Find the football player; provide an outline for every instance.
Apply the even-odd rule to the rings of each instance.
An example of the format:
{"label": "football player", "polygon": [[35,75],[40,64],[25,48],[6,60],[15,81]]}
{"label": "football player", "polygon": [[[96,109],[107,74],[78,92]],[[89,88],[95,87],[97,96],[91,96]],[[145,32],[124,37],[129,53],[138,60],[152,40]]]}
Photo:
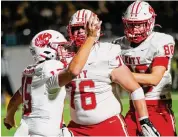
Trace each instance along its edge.
{"label": "football player", "polygon": [[[137,82],[141,85],[144,91],[145,95],[146,102],[149,114],[149,118],[155,127],[159,132],[161,136],[175,136],[175,126],[174,117],[172,109],[172,103],[170,90],[171,84],[171,75],[170,73],[171,59],[174,53],[174,47],[175,43],[173,37],[167,34],[153,31],[155,25],[155,21],[156,15],[154,9],[147,2],[141,1],[136,1],[131,4],[127,9],[123,17],[124,30],[125,36],[118,38],[112,42],[121,46],[122,54],[122,58],[124,62],[130,69],[134,73],[132,73]],[[129,134],[132,136],[136,136],[141,134],[140,122],[138,122],[138,112],[134,108],[132,103],[130,100],[130,109],[127,114],[125,118],[126,123],[128,127]]]}
{"label": "football player", "polygon": [[[121,114],[121,103],[117,101],[112,91],[112,84],[113,82],[121,84],[125,88],[127,89],[130,94],[136,109],[139,115],[140,121],[144,128],[145,135],[159,136],[159,134],[156,130],[151,123],[148,118],[147,110],[144,98],[144,94],[142,89],[136,81],[135,81],[133,76],[129,69],[124,65],[120,56],[120,46],[106,42],[105,43],[99,42],[100,34],[100,28],[99,28],[95,42],[92,48],[88,59],[84,67],[78,76],[75,78],[68,84],[66,86],[70,99],[70,106],[71,120],[68,126],[69,129],[73,132],[74,136],[128,136],[127,129]],[[76,53],[86,40],[87,36],[86,28],[87,24],[86,23],[89,19],[94,13],[87,9],[78,10],[72,17],[67,28],[70,40],[74,48]]]}
{"label": "football player", "polygon": [[[20,104],[23,103],[23,114],[20,127],[16,130],[15,136],[27,136],[29,135],[34,137],[39,136],[72,136],[72,133],[66,128],[62,128],[62,116],[64,104],[64,101],[66,93],[64,85],[71,81],[71,80],[77,76],[83,67],[87,59],[92,46],[93,46],[96,35],[95,33],[97,29],[101,24],[101,22],[95,23],[97,18],[98,17],[92,17],[88,24],[88,37],[83,47],[81,47],[77,53],[73,58],[71,62],[67,68],[64,68],[64,58],[66,54],[61,49],[67,42],[62,34],[53,30],[47,30],[40,32],[33,37],[30,48],[33,57],[36,61],[34,65],[29,66],[23,71],[21,88],[18,90],[12,98],[8,106],[6,118],[5,117],[4,122],[5,126],[9,129],[13,126],[15,126],[14,116],[17,109]],[[62,61],[58,61],[59,55],[62,56]]]}

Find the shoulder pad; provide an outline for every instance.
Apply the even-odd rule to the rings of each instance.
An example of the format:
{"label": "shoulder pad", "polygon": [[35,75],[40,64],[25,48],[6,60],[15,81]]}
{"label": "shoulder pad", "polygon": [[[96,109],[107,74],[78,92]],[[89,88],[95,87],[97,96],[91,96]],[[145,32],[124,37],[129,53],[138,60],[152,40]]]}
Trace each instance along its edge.
{"label": "shoulder pad", "polygon": [[118,38],[117,38],[112,41],[113,44],[119,44],[120,46],[121,42],[122,44],[125,38],[125,36],[123,36]]}
{"label": "shoulder pad", "polygon": [[118,38],[113,41],[112,42],[112,43],[120,45],[121,49],[128,49],[130,47],[130,43],[125,36]]}
{"label": "shoulder pad", "polygon": [[174,39],[171,35],[163,33],[156,32],[151,41],[151,44],[155,46],[157,48],[165,46],[163,45],[171,44],[175,45],[175,43]]}
{"label": "shoulder pad", "polygon": [[59,68],[63,69],[64,67],[64,65],[61,61],[57,60],[48,60],[50,61],[45,61],[45,65],[44,63],[46,69],[47,67],[49,70],[54,69],[58,69]]}
{"label": "shoulder pad", "polygon": [[101,45],[100,45],[103,50],[103,51],[107,52],[107,51],[115,53],[118,52],[120,52],[121,48],[120,45],[111,43],[109,42],[102,42]]}
{"label": "shoulder pad", "polygon": [[174,53],[174,47],[175,43],[174,38],[170,35],[163,33],[156,33],[156,34],[152,40],[151,42],[151,46],[152,44],[156,50],[156,55],[154,56],[165,56],[172,57]]}
{"label": "shoulder pad", "polygon": [[45,61],[45,63],[43,67],[43,73],[48,76],[49,74],[50,76],[52,71],[53,72],[59,73],[61,69],[62,71],[64,68],[64,64],[58,60],[48,60],[50,61]]}

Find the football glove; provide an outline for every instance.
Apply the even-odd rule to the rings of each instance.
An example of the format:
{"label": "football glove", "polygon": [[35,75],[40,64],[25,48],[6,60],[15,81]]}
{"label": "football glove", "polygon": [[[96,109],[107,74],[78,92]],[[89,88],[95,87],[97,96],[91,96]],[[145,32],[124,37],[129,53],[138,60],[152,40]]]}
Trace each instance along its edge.
{"label": "football glove", "polygon": [[74,137],[73,133],[67,128],[65,124],[63,124],[61,130],[60,137]]}
{"label": "football glove", "polygon": [[142,120],[140,120],[140,123],[142,128],[142,132],[144,136],[155,136],[160,137],[160,135],[156,128],[154,127],[151,121],[147,118],[146,118]]}

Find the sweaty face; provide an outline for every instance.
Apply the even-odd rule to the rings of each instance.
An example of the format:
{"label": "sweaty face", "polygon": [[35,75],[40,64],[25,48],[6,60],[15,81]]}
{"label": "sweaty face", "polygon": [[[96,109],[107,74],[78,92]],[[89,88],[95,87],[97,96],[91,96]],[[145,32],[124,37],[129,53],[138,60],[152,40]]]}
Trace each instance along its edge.
{"label": "sweaty face", "polygon": [[125,33],[128,39],[133,42],[138,43],[145,39],[147,36],[147,28],[148,30],[147,25],[147,23],[145,22],[128,22],[126,23],[125,24]]}
{"label": "sweaty face", "polygon": [[85,33],[85,31],[84,26],[75,26],[77,27],[72,27],[72,32],[74,36],[84,35]]}
{"label": "sweaty face", "polygon": [[75,41],[76,46],[80,46],[85,42],[87,35],[86,36],[86,31],[84,27],[85,26],[74,26],[76,27],[72,27],[72,34],[74,38],[74,43]]}
{"label": "sweaty face", "polygon": [[140,35],[145,32],[146,24],[147,23],[128,23],[127,26],[128,30],[130,30],[131,34],[138,35]]}

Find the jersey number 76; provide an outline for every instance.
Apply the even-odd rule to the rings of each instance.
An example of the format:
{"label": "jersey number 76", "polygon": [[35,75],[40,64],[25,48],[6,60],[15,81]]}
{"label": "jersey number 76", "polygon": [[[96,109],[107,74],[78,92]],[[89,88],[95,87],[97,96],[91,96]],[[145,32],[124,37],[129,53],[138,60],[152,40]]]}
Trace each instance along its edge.
{"label": "jersey number 76", "polygon": [[[76,93],[77,92],[75,92],[77,88],[79,91],[81,102],[81,107],[85,110],[90,110],[95,108],[96,106],[96,98],[95,93],[90,91],[90,92],[85,91],[85,87],[94,88],[95,86],[94,82],[91,80],[84,80],[86,81],[82,81],[78,84],[77,85],[75,81],[70,82],[67,86],[71,87],[72,88],[71,91],[71,99],[70,104],[73,109],[75,109],[74,98],[74,97]],[[79,87],[76,87],[77,86]]]}

